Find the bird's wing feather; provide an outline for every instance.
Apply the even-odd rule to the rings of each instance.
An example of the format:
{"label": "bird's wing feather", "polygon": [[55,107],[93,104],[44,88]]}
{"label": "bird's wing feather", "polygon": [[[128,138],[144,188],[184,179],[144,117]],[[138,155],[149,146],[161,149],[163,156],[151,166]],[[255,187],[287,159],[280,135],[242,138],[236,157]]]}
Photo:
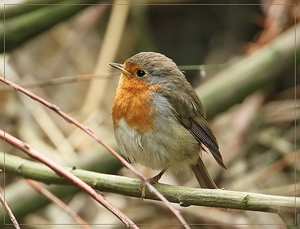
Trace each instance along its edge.
{"label": "bird's wing feather", "polygon": [[173,113],[180,123],[189,130],[192,135],[201,143],[206,146],[220,166],[226,169],[226,167],[221,156],[216,138],[213,134],[209,125],[205,118],[205,111],[202,105],[200,100],[192,87],[189,85],[191,87],[188,87],[189,91],[178,90],[174,91],[170,90],[166,90],[163,92],[165,96],[171,104],[173,109]]}

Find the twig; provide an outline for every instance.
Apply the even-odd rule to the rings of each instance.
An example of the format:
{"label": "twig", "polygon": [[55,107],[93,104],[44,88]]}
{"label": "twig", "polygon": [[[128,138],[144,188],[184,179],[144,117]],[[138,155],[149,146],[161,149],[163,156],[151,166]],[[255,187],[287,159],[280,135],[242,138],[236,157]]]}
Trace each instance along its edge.
{"label": "twig", "polygon": [[106,200],[103,196],[98,193],[90,186],[74,175],[59,165],[49,159],[25,143],[16,138],[1,130],[0,131],[0,137],[6,141],[10,144],[18,148],[24,152],[31,157],[36,159],[40,161],[49,167],[54,171],[65,178],[70,181],[77,186],[87,193],[111,212],[117,217],[128,227],[134,228],[138,228],[128,217],[116,208]]}
{"label": "twig", "polygon": [[[114,60],[119,48],[121,42],[123,37],[123,33],[131,6],[129,0],[114,0],[109,18],[106,29],[98,56],[95,65],[93,74],[100,74],[108,72],[109,73],[114,70],[107,64],[113,60]],[[106,99],[107,94],[106,90],[107,90],[108,81],[93,81],[90,85],[85,98],[82,108],[83,113],[89,114],[98,109],[103,100]]]}
{"label": "twig", "polygon": [[16,229],[20,229],[20,227],[17,221],[17,220],[14,215],[10,208],[4,199],[2,195],[3,191],[2,187],[0,187],[0,201],[3,206],[5,210],[8,214],[13,224]]}
{"label": "twig", "polygon": [[265,97],[265,93],[261,91],[257,91],[246,98],[240,106],[234,117],[231,122],[231,130],[228,135],[227,142],[222,150],[224,155],[226,155],[226,160],[227,162],[231,161],[239,155],[241,147],[243,144],[243,139],[248,130],[251,125],[253,120],[259,109],[262,105],[264,101]]}
{"label": "twig", "polygon": [[254,186],[256,186],[264,181],[269,179],[277,174],[285,168],[289,166],[292,166],[298,162],[300,158],[300,150],[297,150],[299,151],[286,153],[284,156],[275,161],[271,164],[251,172],[251,175],[248,175],[243,177],[243,181],[238,180],[233,183],[231,187],[235,189],[248,189]]}
{"label": "twig", "polygon": [[[20,83],[20,86],[24,88],[30,88],[41,87],[59,85],[70,83],[81,82],[85,81],[98,80],[115,77],[119,77],[120,76],[119,72],[113,72],[115,73],[110,73],[98,75],[90,74],[77,75],[67,76],[42,80],[36,82],[30,83]],[[7,92],[13,91],[13,88],[9,88],[7,87],[5,88],[0,88],[0,92],[3,91],[9,91]]]}
{"label": "twig", "polygon": [[[151,185],[143,175],[139,172],[121,156],[109,146],[96,136],[88,127],[84,126],[80,123],[65,113],[60,110],[56,105],[52,104],[36,95],[8,80],[1,76],[0,77],[0,81],[1,81],[11,87],[21,92],[31,98],[39,102],[47,107],[52,110],[63,118],[68,122],[73,124],[82,130],[103,146],[120,161],[125,166],[129,169],[146,185],[150,192],[154,193],[158,198],[162,200],[178,219],[186,228],[189,228],[187,224],[179,212],[170,204],[166,198]],[[22,149],[24,148],[22,144]]]}
{"label": "twig", "polygon": [[27,183],[31,186],[36,190],[41,193],[61,208],[66,212],[75,220],[85,229],[92,229],[85,220],[84,220],[76,213],[62,201],[46,189],[41,186],[34,181],[29,179],[26,179]]}
{"label": "twig", "polygon": [[[35,192],[32,188],[27,185],[24,185],[24,179],[20,179],[10,184],[6,183],[5,190],[5,199],[10,206],[13,210],[14,214],[17,219],[21,219],[34,212],[38,212],[42,208],[47,206],[50,202],[46,197]],[[97,151],[97,153],[93,152],[87,152],[79,156],[75,163],[73,161],[73,165],[75,165],[79,168],[88,168],[92,171],[103,173],[114,174],[121,168],[122,168],[122,164],[117,160],[103,147],[99,145]],[[46,188],[57,197],[60,199],[63,199],[72,196],[74,196],[78,193],[82,192],[77,186],[55,185],[51,185]],[[0,225],[4,225],[5,222],[10,220],[7,213],[5,212],[3,208],[0,208]],[[10,163],[10,155],[7,153],[3,153],[0,157],[2,157],[3,163],[3,168],[5,165],[5,172],[8,168]],[[53,174],[58,175],[48,167],[44,165],[47,169],[47,171],[51,171]],[[112,143],[113,149],[117,148],[116,143]],[[22,189],[22,192],[18,191]],[[16,160],[16,162],[20,160]],[[38,163],[39,165],[42,163]]]}

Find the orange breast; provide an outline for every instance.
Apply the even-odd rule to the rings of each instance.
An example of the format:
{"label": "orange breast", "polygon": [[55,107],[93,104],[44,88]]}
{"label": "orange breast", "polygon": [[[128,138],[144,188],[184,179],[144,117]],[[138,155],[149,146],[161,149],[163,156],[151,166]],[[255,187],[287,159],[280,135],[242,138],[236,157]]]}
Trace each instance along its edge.
{"label": "orange breast", "polygon": [[131,126],[138,131],[144,131],[152,129],[153,121],[157,112],[152,106],[153,92],[154,91],[159,89],[157,88],[147,86],[147,82],[145,78],[139,79],[131,77],[122,76],[120,80],[119,85],[116,92],[112,109],[112,116],[115,127],[118,125],[118,120],[123,119]]}

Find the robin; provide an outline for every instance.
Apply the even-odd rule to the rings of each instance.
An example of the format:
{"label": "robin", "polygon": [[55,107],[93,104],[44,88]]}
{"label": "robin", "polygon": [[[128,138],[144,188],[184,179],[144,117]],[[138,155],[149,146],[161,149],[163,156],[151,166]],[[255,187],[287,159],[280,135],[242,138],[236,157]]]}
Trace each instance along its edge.
{"label": "robin", "polygon": [[161,54],[153,52],[141,52],[126,60],[124,64],[114,63],[110,63],[111,66],[121,71],[121,77],[116,91],[112,108],[112,115],[115,137],[121,153],[131,161],[135,161],[145,166],[155,170],[161,170],[161,172],[148,180],[152,183],[158,182],[158,181],[167,169],[177,172],[187,167],[190,167],[199,183],[202,188],[208,188],[212,189],[217,188],[215,183],[210,176],[205,166],[201,157],[201,151],[210,152],[221,167],[227,170],[220,153],[217,141],[205,117],[205,110],[195,91],[183,74],[172,60]]}

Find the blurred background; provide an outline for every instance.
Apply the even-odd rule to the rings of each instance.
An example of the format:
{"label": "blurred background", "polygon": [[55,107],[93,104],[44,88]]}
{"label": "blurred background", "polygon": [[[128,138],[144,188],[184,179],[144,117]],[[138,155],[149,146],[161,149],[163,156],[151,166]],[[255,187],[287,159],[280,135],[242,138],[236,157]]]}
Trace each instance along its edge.
{"label": "blurred background", "polygon": [[[207,110],[207,116],[220,145],[221,152],[228,170],[221,169],[210,155],[203,155],[207,167],[218,186],[228,190],[245,191],[287,196],[299,196],[299,180],[295,176],[299,169],[299,142],[300,130],[296,123],[299,119],[299,74],[296,70],[299,38],[295,36],[300,13],[298,1],[286,0],[245,1],[159,0],[74,1],[54,0],[26,0],[20,1],[1,1],[1,59],[4,64],[0,66],[1,75],[45,99],[90,128],[105,142],[117,150],[114,139],[111,117],[111,106],[120,73],[108,66],[109,61],[123,63],[127,58],[141,51],[153,51],[162,53],[174,60],[185,73],[186,77],[196,89]],[[1,128],[63,166],[74,166],[89,170],[134,177],[133,173],[126,169],[99,144],[49,109],[23,95],[1,84]],[[21,177],[6,173],[1,178],[7,200],[20,223],[27,224],[26,228],[56,228],[75,223],[71,228],[82,228],[56,205],[46,200]],[[175,204],[192,228],[196,228],[200,225],[205,228],[294,228],[295,216],[258,212],[220,209],[194,206],[183,208]],[[165,205],[157,201],[144,200],[108,193],[104,196],[142,228],[183,228]],[[96,229],[104,225],[108,228],[124,228],[123,224],[110,213],[84,193],[67,186],[45,185]],[[187,170],[175,174],[165,174],[160,182],[175,185],[198,187],[196,180]],[[28,159],[21,151],[1,141],[1,151]],[[137,164],[133,165],[148,178],[158,173]]]}

